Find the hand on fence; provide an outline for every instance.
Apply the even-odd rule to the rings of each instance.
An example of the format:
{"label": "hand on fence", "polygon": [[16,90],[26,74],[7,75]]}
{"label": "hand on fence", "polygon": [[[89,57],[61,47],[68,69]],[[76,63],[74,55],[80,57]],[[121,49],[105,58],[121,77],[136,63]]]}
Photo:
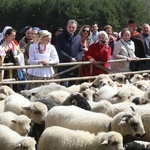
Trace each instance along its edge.
{"label": "hand on fence", "polygon": [[93,64],[97,63],[96,62],[94,58],[92,58],[88,60]]}

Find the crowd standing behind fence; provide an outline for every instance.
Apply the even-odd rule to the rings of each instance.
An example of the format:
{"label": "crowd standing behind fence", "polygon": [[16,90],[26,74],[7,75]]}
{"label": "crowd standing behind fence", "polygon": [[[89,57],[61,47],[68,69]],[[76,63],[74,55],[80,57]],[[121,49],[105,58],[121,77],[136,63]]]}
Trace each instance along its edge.
{"label": "crowd standing behind fence", "polygon": [[[57,42],[56,46],[59,57],[61,63],[66,62],[75,62],[82,61],[83,51],[83,47],[81,46],[85,46],[85,40],[82,40],[79,34],[77,34],[77,21],[73,20],[69,20],[67,26],[65,30],[61,30],[61,34],[55,38]],[[150,56],[150,27],[148,23],[143,24],[142,29],[140,33],[137,31],[139,25],[137,21],[134,19],[129,19],[127,26],[131,32],[131,39],[134,43],[135,47],[135,55],[140,58],[149,58]],[[57,72],[58,73],[60,73],[59,79],[60,78],[64,78],[77,77],[78,75],[78,68],[73,71],[67,72],[64,74],[61,74],[62,71],[64,71],[72,67],[70,66],[59,66]],[[139,61],[137,66],[137,70],[149,70],[150,68],[150,61],[148,60],[142,60],[144,61]],[[98,23],[94,22],[90,27],[92,35],[91,37],[96,38],[95,43],[97,39],[98,31]],[[27,35],[22,38],[26,41],[22,42],[25,44],[24,47],[29,50],[30,47],[32,43],[26,45],[25,43],[34,40],[31,38],[26,38],[30,33],[26,33],[28,30],[25,29],[31,26],[26,26],[23,30],[23,32]],[[4,37],[7,30],[7,29],[11,29],[13,27],[8,26],[7,27],[6,26],[1,34],[0,39],[1,44],[3,43],[5,39],[1,37]],[[65,81],[60,83],[63,85],[68,86],[75,84],[75,80],[70,82]],[[4,43],[9,45],[9,49],[10,47],[14,48],[12,43],[14,43],[14,45],[18,46],[18,45],[17,41],[13,38],[12,42],[11,44],[6,43],[8,42]],[[106,61],[106,62],[111,59],[110,57],[107,61],[99,58],[95,60],[98,61]],[[111,25],[107,25],[103,28],[106,29],[111,29]],[[23,63],[25,55],[21,60],[20,65],[24,65]],[[82,35],[86,35],[88,31],[82,31]],[[118,69],[117,71],[118,73],[122,70]],[[101,74],[101,69],[97,68],[100,72]],[[110,35],[114,36],[112,35],[112,29]],[[89,51],[90,50],[88,47],[87,52]],[[109,72],[103,71],[107,74]],[[4,58],[4,55],[0,57]],[[19,57],[16,54],[15,57]],[[108,68],[108,67],[104,65],[104,67]],[[32,31],[31,31],[31,36],[32,35]],[[92,67],[90,67],[91,71]],[[112,69],[113,71],[113,68],[109,68]],[[108,30],[108,32],[109,35],[109,31]],[[89,74],[92,75],[92,73]],[[30,32],[30,27],[29,31]],[[86,29],[85,27],[84,30]],[[93,53],[95,52],[94,50]]]}

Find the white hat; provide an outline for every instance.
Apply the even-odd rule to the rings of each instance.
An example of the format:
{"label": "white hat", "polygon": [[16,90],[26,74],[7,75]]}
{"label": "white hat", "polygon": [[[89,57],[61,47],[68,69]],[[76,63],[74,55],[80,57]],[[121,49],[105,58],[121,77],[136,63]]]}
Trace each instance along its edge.
{"label": "white hat", "polygon": [[37,35],[36,40],[35,38],[35,43],[39,43],[44,37],[47,37],[51,39],[51,35],[52,35],[49,31],[45,30],[40,30],[38,34]]}
{"label": "white hat", "polygon": [[1,34],[0,35],[0,41],[2,41],[4,39],[6,31],[9,29],[13,29],[12,28],[11,26],[6,26],[3,30]]}

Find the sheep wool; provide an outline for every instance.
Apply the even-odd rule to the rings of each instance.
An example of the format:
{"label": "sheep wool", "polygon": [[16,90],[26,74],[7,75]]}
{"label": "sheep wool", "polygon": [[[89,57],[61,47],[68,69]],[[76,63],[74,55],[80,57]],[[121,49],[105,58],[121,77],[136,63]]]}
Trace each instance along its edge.
{"label": "sheep wool", "polygon": [[44,130],[39,141],[38,150],[60,150],[124,150],[123,147],[123,139],[120,133],[114,131],[108,132],[100,132],[96,135],[90,133],[86,131],[76,130],[76,131],[61,127],[55,126],[51,127],[50,127]]}

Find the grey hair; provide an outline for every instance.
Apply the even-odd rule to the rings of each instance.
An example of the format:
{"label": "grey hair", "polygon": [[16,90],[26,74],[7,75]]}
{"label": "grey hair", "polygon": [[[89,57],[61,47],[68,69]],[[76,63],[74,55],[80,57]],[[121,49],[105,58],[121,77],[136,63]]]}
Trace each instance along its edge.
{"label": "grey hair", "polygon": [[102,35],[104,35],[107,40],[108,38],[108,34],[104,31],[99,31],[98,33],[98,37]]}
{"label": "grey hair", "polygon": [[69,20],[67,24],[72,23],[76,23],[74,24],[78,25],[77,21],[73,19],[72,19],[70,20]]}
{"label": "grey hair", "polygon": [[142,26],[143,29],[145,26],[150,26],[148,23],[144,23]]}

